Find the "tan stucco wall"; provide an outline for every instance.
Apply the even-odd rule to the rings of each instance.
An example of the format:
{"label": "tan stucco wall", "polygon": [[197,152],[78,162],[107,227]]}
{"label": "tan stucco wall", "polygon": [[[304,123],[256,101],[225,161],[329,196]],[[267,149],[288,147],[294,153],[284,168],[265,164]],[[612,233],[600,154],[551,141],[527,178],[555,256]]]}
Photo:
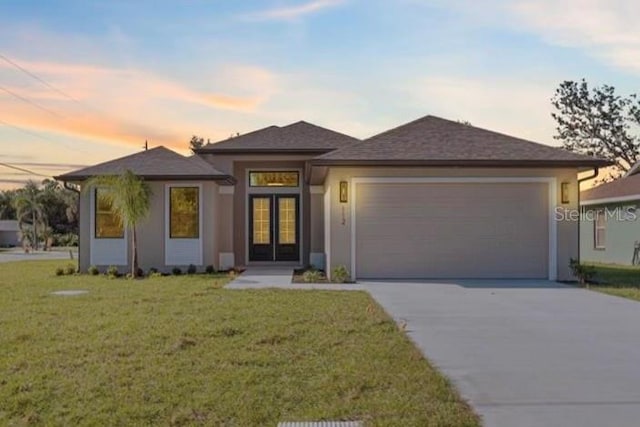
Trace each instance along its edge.
{"label": "tan stucco wall", "polygon": [[[351,264],[351,205],[352,199],[350,194],[349,203],[339,203],[338,196],[339,181],[350,181],[355,177],[512,177],[555,177],[557,181],[557,206],[568,209],[577,209],[578,196],[577,169],[474,168],[402,168],[390,167],[386,168],[362,167],[358,168],[350,167],[330,167],[325,184],[326,189],[329,185],[332,189],[330,220],[330,256],[327,262],[328,272],[339,265],[344,265],[349,271]],[[579,251],[579,229],[577,220],[557,222],[557,280],[572,280],[572,275],[568,266],[570,258],[577,258]],[[560,182],[570,182],[570,204],[561,204]]]}
{"label": "tan stucco wall", "polygon": [[79,252],[78,254],[80,271],[85,272],[90,265],[90,254],[91,250],[90,245],[90,216],[91,212],[90,193],[89,191],[84,191],[84,187],[79,196]]}

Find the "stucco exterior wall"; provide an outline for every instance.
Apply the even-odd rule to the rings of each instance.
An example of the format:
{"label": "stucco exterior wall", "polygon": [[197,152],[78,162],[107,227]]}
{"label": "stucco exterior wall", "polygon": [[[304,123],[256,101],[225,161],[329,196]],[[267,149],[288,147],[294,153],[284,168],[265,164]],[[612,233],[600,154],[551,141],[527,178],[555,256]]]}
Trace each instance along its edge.
{"label": "stucco exterior wall", "polygon": [[[202,182],[190,181],[169,182],[161,181],[149,182],[152,192],[149,216],[137,227],[138,262],[141,268],[146,271],[153,267],[168,273],[174,265],[165,265],[166,209],[167,184],[173,184],[179,186],[201,185],[202,220],[201,227],[202,251],[202,264],[196,266],[201,270],[208,265],[219,266],[219,243],[218,214],[219,186],[215,182],[209,181]],[[79,259],[81,271],[86,271],[90,264],[91,243],[90,239],[93,210],[91,204],[90,191],[83,191],[80,197],[80,250]],[[122,272],[130,268],[131,258],[131,245],[129,240],[128,247],[127,265],[118,266]],[[109,266],[97,263],[96,266],[103,269]],[[188,265],[179,265],[184,269]]]}
{"label": "stucco exterior wall", "polygon": [[[640,201],[584,207],[580,228],[580,258],[582,262],[592,262],[631,265],[635,242],[640,240],[640,213],[632,210],[633,214],[628,214],[627,208],[639,205]],[[595,217],[594,210],[605,209],[611,214],[606,218],[605,229],[605,249],[595,249]]]}
{"label": "stucco exterior wall", "polygon": [[[330,246],[329,250],[325,249],[330,255],[327,259],[327,268],[329,272],[339,265],[344,265],[349,271],[351,264],[351,208],[353,187],[349,186],[350,194],[349,203],[339,203],[339,181],[346,181],[350,183],[353,178],[358,177],[555,177],[557,184],[557,206],[564,209],[578,211],[578,196],[577,169],[493,168],[408,168],[386,167],[330,167],[325,183],[325,190],[328,186],[332,189],[329,217],[330,227],[328,239]],[[569,267],[570,258],[577,258],[579,254],[579,221],[562,220],[557,222],[557,280],[573,280]],[[569,204],[561,204],[560,182],[569,182]]]}

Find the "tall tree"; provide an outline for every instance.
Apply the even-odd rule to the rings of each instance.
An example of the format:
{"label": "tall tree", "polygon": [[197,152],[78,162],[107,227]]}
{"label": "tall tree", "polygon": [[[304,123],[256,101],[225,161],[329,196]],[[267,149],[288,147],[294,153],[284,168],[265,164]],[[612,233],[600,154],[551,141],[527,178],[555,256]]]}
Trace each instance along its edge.
{"label": "tall tree", "polygon": [[13,200],[15,196],[16,190],[5,190],[0,192],[0,220],[16,219],[16,214],[15,209],[13,205]]}
{"label": "tall tree", "polygon": [[194,152],[199,149],[203,147],[205,143],[204,138],[193,135],[190,141],[189,142],[189,146],[191,151]]}
{"label": "tall tree", "polygon": [[39,246],[38,242],[40,237],[39,230],[41,231],[47,226],[42,201],[42,193],[37,184],[33,181],[28,181],[25,187],[17,191],[13,200],[13,205],[15,209],[18,222],[24,236],[30,234],[30,241],[34,250],[38,250]]}
{"label": "tall tree", "polygon": [[132,252],[131,265],[131,273],[133,277],[138,277],[138,260],[136,228],[148,215],[150,208],[150,204],[152,193],[148,184],[141,178],[135,175],[132,171],[128,170],[120,175],[109,175],[97,176],[89,179],[83,187],[83,191],[89,191],[97,187],[103,188],[107,191],[101,193],[111,205],[117,218],[124,227],[129,230],[129,234],[131,241]]}
{"label": "tall tree", "polygon": [[45,215],[52,228],[52,233],[72,233],[76,232],[77,222],[77,193],[64,188],[59,182],[48,179],[42,180],[42,193],[41,198]]}
{"label": "tall tree", "polygon": [[551,114],[557,125],[557,133],[554,137],[562,142],[565,149],[610,160],[615,163],[617,177],[628,171],[640,158],[640,136],[633,133],[633,127],[640,125],[640,105],[636,93],[626,97],[616,94],[614,86],[604,85],[598,87],[590,88],[584,78],[580,82],[565,81],[559,85],[551,101],[556,111]]}

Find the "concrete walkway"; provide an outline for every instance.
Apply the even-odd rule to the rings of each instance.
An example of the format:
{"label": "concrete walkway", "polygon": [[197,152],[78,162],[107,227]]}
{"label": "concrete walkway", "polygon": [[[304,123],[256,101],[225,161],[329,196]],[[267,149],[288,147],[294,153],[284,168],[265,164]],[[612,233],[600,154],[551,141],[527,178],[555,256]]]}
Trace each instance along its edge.
{"label": "concrete walkway", "polygon": [[225,286],[228,289],[263,289],[272,288],[295,289],[345,290],[364,290],[365,286],[353,284],[338,284],[328,283],[324,284],[320,283],[316,284],[308,283],[291,283],[294,272],[294,267],[281,267],[268,266],[264,267],[248,267],[242,274]]}
{"label": "concrete walkway", "polygon": [[595,292],[543,281],[459,281],[455,282],[369,282],[365,284],[371,294],[394,319],[407,322],[408,334],[429,360],[454,382],[461,393],[483,418],[485,426],[517,427],[600,427],[605,426],[628,427],[640,425],[640,303]]}

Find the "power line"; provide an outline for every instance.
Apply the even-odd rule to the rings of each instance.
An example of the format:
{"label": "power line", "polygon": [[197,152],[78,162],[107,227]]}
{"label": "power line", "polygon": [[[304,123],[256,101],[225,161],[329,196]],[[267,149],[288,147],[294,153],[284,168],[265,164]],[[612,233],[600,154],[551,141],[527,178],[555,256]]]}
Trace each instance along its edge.
{"label": "power line", "polygon": [[27,173],[36,176],[51,178],[51,176],[49,175],[42,174],[23,168],[11,165],[11,164],[0,162],[0,166],[2,166],[15,170]]}
{"label": "power line", "polygon": [[33,106],[50,114],[57,116],[61,118],[65,117],[61,115],[52,110],[26,98],[2,86],[0,86],[0,90],[1,90],[20,100]]}
{"label": "power line", "polygon": [[71,149],[81,151],[87,153],[91,153],[88,151],[80,148],[74,147],[61,141],[46,137],[37,133],[28,130],[19,126],[10,123],[0,119],[0,124],[4,125],[31,136],[50,142],[63,145]]}
{"label": "power line", "polygon": [[27,75],[38,81],[50,89],[67,98],[78,103],[82,104],[83,103],[76,98],[57,88],[43,79],[15,62],[6,56],[0,53],[0,59],[1,59],[13,66]]}

